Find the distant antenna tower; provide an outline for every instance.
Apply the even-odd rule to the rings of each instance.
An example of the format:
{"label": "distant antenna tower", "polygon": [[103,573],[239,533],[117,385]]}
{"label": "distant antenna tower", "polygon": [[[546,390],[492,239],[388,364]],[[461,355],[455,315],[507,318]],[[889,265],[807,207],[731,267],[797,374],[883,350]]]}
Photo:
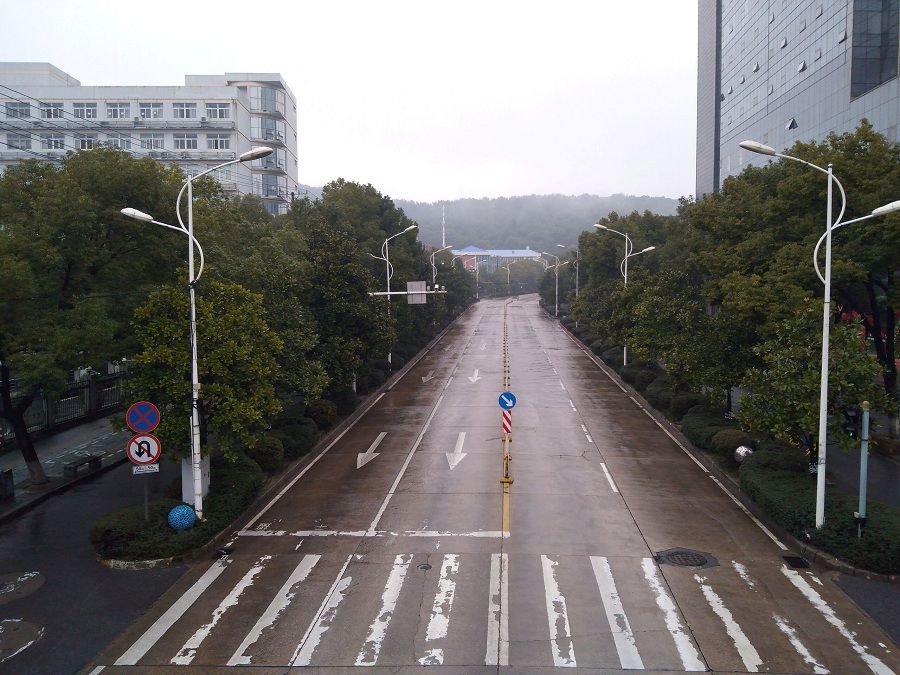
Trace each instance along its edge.
{"label": "distant antenna tower", "polygon": [[442,247],[446,247],[445,226],[445,208],[442,204]]}

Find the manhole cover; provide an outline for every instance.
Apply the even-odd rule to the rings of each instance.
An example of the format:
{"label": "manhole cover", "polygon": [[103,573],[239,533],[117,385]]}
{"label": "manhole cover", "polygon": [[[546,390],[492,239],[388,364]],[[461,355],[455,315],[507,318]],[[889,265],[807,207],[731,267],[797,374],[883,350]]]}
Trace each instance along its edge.
{"label": "manhole cover", "polygon": [[37,590],[45,584],[45,577],[41,574],[37,572],[26,572],[24,573],[0,575],[0,605],[7,603],[28,595]]}
{"label": "manhole cover", "polygon": [[656,558],[659,563],[664,564],[668,564],[681,567],[700,568],[708,568],[720,565],[715,557],[707,553],[690,549],[682,548],[674,548],[657,553]]}
{"label": "manhole cover", "polygon": [[417,568],[421,570],[427,570],[425,571],[432,569],[431,565],[427,563],[423,563],[418,565],[417,564]]}

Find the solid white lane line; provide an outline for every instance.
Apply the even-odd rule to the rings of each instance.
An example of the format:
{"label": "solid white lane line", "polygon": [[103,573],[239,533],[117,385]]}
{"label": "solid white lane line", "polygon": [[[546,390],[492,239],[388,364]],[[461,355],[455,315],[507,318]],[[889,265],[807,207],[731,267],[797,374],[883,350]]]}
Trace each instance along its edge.
{"label": "solid white lane line", "polygon": [[176,655],[170,662],[176,665],[189,665],[196,655],[198,649],[225,612],[230,608],[238,605],[240,597],[246,588],[252,585],[254,579],[264,567],[266,562],[273,557],[269,555],[264,555],[258,559],[254,566],[250,568],[214,611],[209,622],[199,628],[185,643]]}
{"label": "solid white lane line", "polygon": [[565,391],[566,391],[566,388],[562,381],[560,380],[559,384],[562,390]]}
{"label": "solid white lane line", "polygon": [[607,618],[622,668],[627,669],[643,669],[644,666],[636,646],[635,639],[615,584],[607,558],[599,556],[591,556],[591,562]]}
{"label": "solid white lane line", "polygon": [[357,657],[355,665],[360,666],[374,666],[380,653],[382,644],[389,626],[412,558],[412,554],[401,554],[396,557],[382,596],[382,603],[381,608],[370,626],[366,639]]}
{"label": "solid white lane line", "polygon": [[867,648],[856,640],[854,633],[849,630],[843,620],[838,617],[830,606],[821,596],[797,571],[789,569],[785,564],[781,568],[783,573],[791,582],[823,616],[849,643],[854,651],[859,655],[872,672],[876,675],[893,675],[893,671],[877,657],[868,653]]}
{"label": "solid white lane line", "polygon": [[487,641],[485,665],[495,665],[504,666],[508,665],[509,638],[508,633],[508,554],[498,554],[491,555]]}
{"label": "solid white lane line", "polygon": [[330,628],[339,605],[345,596],[344,594],[352,581],[352,577],[343,577],[349,563],[354,558],[354,554],[350,554],[340,570],[314,618],[301,639],[290,662],[291,667],[309,665],[313,654],[326,631]]}
{"label": "solid white lane line", "polygon": [[295,595],[293,587],[304,580],[321,557],[320,555],[306,555],[295,568],[268,606],[227,663],[228,666],[243,665],[248,665],[252,663],[251,657],[246,655],[246,651],[259,639],[264,631],[275,623],[291,602]]}
{"label": "solid white lane line", "polygon": [[572,409],[572,410],[578,412],[574,403],[570,398],[569,401],[570,405]]}
{"label": "solid white lane line", "polygon": [[709,473],[708,469],[676,438],[666,429],[664,425],[657,420],[655,416],[647,410],[641,406],[641,410],[649,417],[653,420],[656,425],[686,454],[704,473]]}
{"label": "solid white lane line", "polygon": [[749,672],[759,672],[759,668],[763,663],[757,651],[721,599],[709,585],[705,583],[705,577],[695,574],[694,578],[700,586],[702,592],[708,604],[715,614],[720,618],[742,661]]}
{"label": "solid white lane line", "polygon": [[813,668],[813,672],[819,675],[826,675],[831,672],[814,658],[806,646],[802,643],[797,635],[796,630],[784,618],[777,615],[772,615],[778,627],[785,635],[795,650],[808,665]]}
{"label": "solid white lane line", "polygon": [[762,531],[782,550],[788,550],[788,547],[785,545],[764,525],[729,491],[715,476],[710,475],[710,477],[725,493]]}
{"label": "solid white lane line", "polygon": [[363,418],[368,411],[377,404],[380,399],[385,395],[382,391],[366,409],[354,423],[350,425],[345,429],[325,448],[294,478],[276,495],[252,518],[247,523],[243,529],[248,530],[252,524],[256,522],[288,491],[351,429],[359,420]]}
{"label": "solid white lane line", "polygon": [[194,585],[189,589],[164,613],[147,630],[113,665],[135,665],[176,621],[188,610],[199,597],[218,577],[225,569],[230,562],[228,558],[214,562]]}
{"label": "solid white lane line", "polygon": [[652,558],[643,558],[642,565],[644,575],[655,597],[657,605],[663,612],[667,629],[672,637],[682,663],[684,670],[694,672],[707,670],[693,641],[681,621],[676,605],[661,581],[658,568]]}
{"label": "solid white lane line", "polygon": [[[459,568],[459,559],[457,555],[449,554],[444,556],[441,568],[441,573],[437,592],[435,596],[431,615],[425,637],[426,643],[446,638],[448,632],[450,615],[455,595],[456,579]],[[439,648],[428,649],[424,656],[417,661],[422,665],[443,665],[443,649]]]}
{"label": "solid white lane line", "polygon": [[555,667],[577,667],[571,631],[568,619],[565,597],[561,594],[556,577],[556,568],[558,561],[551,560],[547,555],[541,555],[547,614],[552,654]]}
{"label": "solid white lane line", "polygon": [[600,465],[603,471],[610,486],[614,493],[618,493],[619,492],[605,463],[601,462]]}
{"label": "solid white lane line", "polygon": [[376,528],[393,495],[424,436],[427,432],[433,419],[443,400],[445,394],[441,394],[426,422],[423,428],[409,452],[399,472],[391,486],[376,515],[368,529],[367,536],[375,536],[376,532]]}

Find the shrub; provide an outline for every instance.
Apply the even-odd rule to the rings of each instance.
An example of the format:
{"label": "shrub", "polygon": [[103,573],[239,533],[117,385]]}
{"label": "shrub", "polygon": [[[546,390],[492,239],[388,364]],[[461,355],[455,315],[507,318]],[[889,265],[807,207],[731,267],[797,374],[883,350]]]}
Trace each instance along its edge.
{"label": "shrub", "polygon": [[294,424],[299,420],[305,418],[306,406],[302,399],[289,399],[283,403],[283,409],[272,422],[272,427],[276,429],[289,425]]}
{"label": "shrub", "polygon": [[751,437],[745,432],[738,429],[725,429],[715,434],[711,440],[711,449],[718,454],[728,458],[733,458],[733,454],[737,447],[745,445],[748,446],[751,444]]}
{"label": "shrub", "polygon": [[[681,421],[681,431],[693,444],[701,448],[710,449],[712,444],[712,439],[719,431],[736,428],[736,423],[732,420],[725,419],[724,410],[715,409],[705,405],[698,405],[691,408],[684,416]],[[676,400],[673,399],[673,407]]]}
{"label": "shrub", "polygon": [[334,403],[336,407],[338,415],[343,417],[348,415],[354,411],[359,405],[359,396],[349,387],[332,392],[328,394],[328,399]]}
{"label": "shrub", "polygon": [[665,411],[669,409],[672,398],[675,394],[671,378],[664,373],[657,376],[646,388],[644,394],[650,404],[655,408],[661,411]]}
{"label": "shrub", "polygon": [[105,515],[96,521],[91,531],[91,540],[98,555],[104,558],[128,560],[141,560],[165,558],[182,554],[206,544],[216,534],[232,522],[250,505],[263,482],[263,473],[257,464],[240,452],[234,462],[228,462],[222,454],[212,458],[209,495],[204,499],[204,521],[187,530],[176,533],[167,524],[167,513],[182,501],[165,498],[152,502],[149,506],[149,522],[144,521],[144,507],[142,503]]}
{"label": "shrub", "polygon": [[330,401],[323,399],[317,399],[310,404],[308,408],[308,415],[316,424],[321,429],[327,429],[334,425],[338,418],[336,405]]}
{"label": "shrub", "polygon": [[318,432],[318,428],[315,422],[308,418],[303,418],[302,422],[279,429],[275,434],[281,441],[284,449],[285,456],[290,459],[295,459],[305,454],[314,447],[317,439]]}
{"label": "shrub", "polygon": [[249,457],[257,463],[263,471],[268,472],[278,471],[283,466],[285,454],[284,448],[280,439],[274,435],[267,435],[259,439],[253,447],[248,449],[247,453]]}
{"label": "shrub", "polygon": [[685,416],[688,411],[698,405],[703,405],[707,404],[707,399],[704,395],[692,392],[681,392],[674,395],[671,400],[669,408],[675,418],[680,419]]}
{"label": "shrub", "polygon": [[381,372],[384,374],[389,374],[391,370],[391,366],[390,362],[385,359],[375,360],[377,361],[372,362],[371,367],[373,369]]}
{"label": "shrub", "polygon": [[634,382],[635,387],[641,392],[645,392],[649,385],[657,379],[657,374],[655,371],[648,369],[642,369],[636,374]]}
{"label": "shrub", "polygon": [[404,367],[406,363],[406,359],[401,356],[394,354],[392,357],[392,367],[395,372],[398,371]]}
{"label": "shrub", "polygon": [[623,355],[621,346],[615,346],[608,349],[601,354],[601,359],[608,365],[616,369],[622,366],[622,361]]}
{"label": "shrub", "polygon": [[597,339],[591,343],[589,347],[591,351],[595,354],[600,354],[608,348],[607,343],[601,339]]}
{"label": "shrub", "polygon": [[[638,374],[642,372],[653,372],[647,367],[647,363],[643,361],[635,361],[624,366],[619,370],[622,379],[631,384],[635,384]],[[650,380],[655,379],[655,374]]]}
{"label": "shrub", "polygon": [[814,529],[814,516],[816,481],[815,476],[802,472],[780,470],[766,463],[766,454],[778,454],[771,451],[757,451],[740,466],[741,489],[757,503],[761,509],[783,528],[802,541],[806,541],[852,565],[874,572],[891,574],[900,569],[900,509],[877,502],[869,503],[866,527],[861,538],[857,539],[857,528],[853,514],[857,507],[857,497],[832,487],[825,493],[825,521],[822,530]]}

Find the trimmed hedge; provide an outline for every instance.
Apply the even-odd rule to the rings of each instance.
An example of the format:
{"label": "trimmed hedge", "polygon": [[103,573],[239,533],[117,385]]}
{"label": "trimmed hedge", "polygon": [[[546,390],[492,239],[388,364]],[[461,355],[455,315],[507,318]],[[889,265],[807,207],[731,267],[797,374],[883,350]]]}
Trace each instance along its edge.
{"label": "trimmed hedge", "polygon": [[667,374],[663,373],[658,375],[647,387],[644,393],[645,397],[652,406],[658,410],[665,412],[669,409],[672,399],[675,395],[674,386],[671,379]]}
{"label": "trimmed hedge", "polygon": [[318,431],[318,427],[314,421],[309,418],[303,418],[299,423],[292,425],[286,426],[277,430],[274,435],[281,440],[284,450],[285,456],[289,459],[295,459],[307,453],[314,447],[317,440]]}
{"label": "trimmed hedge", "polygon": [[706,449],[712,449],[712,439],[718,432],[728,429],[735,429],[737,425],[733,420],[725,419],[724,410],[715,409],[705,405],[696,405],[687,412],[682,419],[680,425],[682,433],[696,446]]}
{"label": "trimmed hedge", "polygon": [[615,369],[621,368],[623,360],[623,348],[620,346],[614,346],[604,351],[600,356],[601,358],[606,364]]}
{"label": "trimmed hedge", "polygon": [[248,448],[247,453],[250,458],[257,463],[262,470],[268,473],[274,472],[280,470],[284,464],[285,452],[282,442],[276,435],[267,435],[260,438],[252,448]]}
{"label": "trimmed hedge", "polygon": [[182,501],[165,498],[152,502],[149,506],[150,522],[144,521],[144,507],[142,503],[105,515],[96,521],[91,531],[91,540],[97,554],[102,558],[128,560],[143,560],[165,558],[184,554],[209,542],[213,536],[232,522],[251,504],[264,480],[262,469],[246,455],[239,454],[235,462],[230,464],[221,454],[212,458],[211,467],[210,492],[204,500],[204,521],[185,531],[176,533],[167,524],[168,512]]}
{"label": "trimmed hedge", "polygon": [[759,450],[743,463],[740,469],[741,488],[759,507],[782,527],[800,540],[805,541],[854,566],[877,573],[896,574],[900,569],[900,509],[876,502],[869,502],[867,524],[861,539],[857,539],[857,527],[853,514],[858,508],[857,497],[831,486],[826,492],[824,526],[820,531],[815,528],[815,506],[816,476],[806,473],[776,468],[785,458],[781,453]]}
{"label": "trimmed hedge", "polygon": [[679,392],[672,396],[669,408],[675,419],[680,419],[686,415],[689,410],[699,405],[705,405],[709,402],[704,395],[692,392]]}
{"label": "trimmed hedge", "polygon": [[379,371],[386,376],[391,370],[391,366],[390,362],[385,359],[373,361],[371,367],[375,370]]}
{"label": "trimmed hedge", "polygon": [[406,363],[406,359],[401,356],[394,354],[392,357],[392,367],[394,371],[398,371],[404,367]]}
{"label": "trimmed hedge", "polygon": [[640,370],[635,377],[634,385],[640,392],[645,392],[651,383],[652,383],[656,380],[658,373],[649,369]]}
{"label": "trimmed hedge", "polygon": [[316,424],[321,429],[328,429],[336,423],[338,418],[337,408],[335,404],[325,399],[318,399],[309,404],[308,409],[308,415]]}
{"label": "trimmed hedge", "polygon": [[739,429],[725,429],[715,434],[711,440],[711,449],[718,454],[729,459],[733,459],[734,452],[738,446],[750,446],[752,442],[751,437],[745,432]]}
{"label": "trimmed hedge", "polygon": [[338,415],[342,417],[349,415],[359,406],[360,401],[358,396],[350,387],[331,392],[326,397],[335,404]]}

